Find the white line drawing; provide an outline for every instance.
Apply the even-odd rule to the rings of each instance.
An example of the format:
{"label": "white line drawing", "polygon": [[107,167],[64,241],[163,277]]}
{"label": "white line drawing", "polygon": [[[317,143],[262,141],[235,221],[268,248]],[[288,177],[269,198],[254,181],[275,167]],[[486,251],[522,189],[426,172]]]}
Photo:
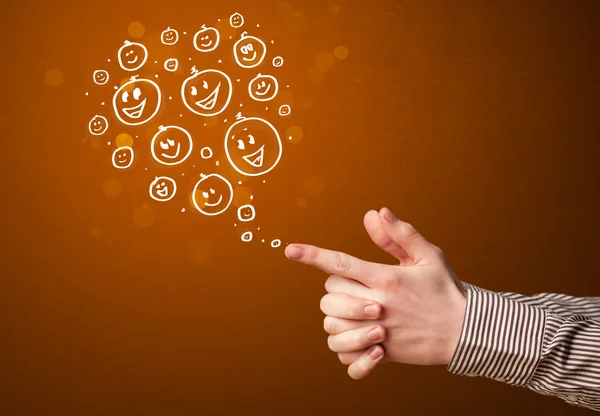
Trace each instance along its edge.
{"label": "white line drawing", "polygon": [[255,215],[256,215],[254,206],[250,204],[246,204],[239,207],[237,213],[238,219],[242,222],[248,222],[252,221],[255,217]]}
{"label": "white line drawing", "polygon": [[238,28],[244,25],[244,19],[241,14],[236,12],[230,16],[229,22],[230,20],[230,25],[234,28]]}
{"label": "white line drawing", "polygon": [[146,47],[142,44],[126,40],[118,51],[118,61],[121,68],[127,71],[136,71],[144,65],[148,57],[148,52]]}
{"label": "white line drawing", "polygon": [[[223,72],[218,70],[210,69],[198,71],[194,65],[191,71],[191,76],[182,82],[181,93],[182,99],[186,107],[191,111],[196,114],[204,116],[211,116],[218,115],[226,109],[230,102],[233,90],[231,80],[228,75]],[[226,92],[222,91],[226,89]]]}
{"label": "white line drawing", "polygon": [[213,152],[211,148],[209,147],[203,147],[201,150],[201,155],[202,159],[209,159],[213,156]]}
{"label": "white line drawing", "polygon": [[241,241],[245,242],[249,242],[252,241],[253,237],[253,235],[251,231],[245,231],[241,236]]}
{"label": "white line drawing", "polygon": [[95,115],[90,121],[88,127],[91,134],[96,136],[104,134],[108,128],[108,123],[107,119],[103,116],[99,115]]}
{"label": "white line drawing", "polygon": [[278,82],[276,78],[270,75],[263,75],[259,73],[256,77],[251,80],[248,85],[248,92],[250,96],[253,100],[263,102],[272,100],[277,94],[279,89]]}
{"label": "white line drawing", "polygon": [[279,56],[276,56],[272,61],[272,65],[275,67],[280,67],[282,66],[284,62],[283,57]]}
{"label": "white line drawing", "polygon": [[[124,124],[134,126],[140,125],[145,123],[152,119],[158,112],[160,108],[162,96],[159,86],[152,80],[143,78],[139,79],[134,75],[131,80],[121,86],[115,93],[113,97],[113,107],[116,117]],[[147,111],[145,117],[143,117],[148,97],[153,99],[152,95],[156,95],[156,105],[153,112]],[[131,100],[134,106],[126,107],[124,105],[129,105]]]}
{"label": "white line drawing", "polygon": [[[201,213],[208,216],[216,216],[226,211],[229,207],[233,199],[233,189],[229,181],[221,175],[215,174],[208,174],[210,175],[201,174],[201,179],[196,184],[192,193],[192,201],[196,209]],[[197,203],[200,195],[202,204]]]}
{"label": "white line drawing", "polygon": [[234,57],[236,62],[240,67],[247,68],[254,68],[261,64],[266,54],[266,46],[264,42],[258,38],[247,34],[247,32],[243,32],[239,40],[234,45]]}
{"label": "white line drawing", "polygon": [[158,162],[164,165],[171,166],[178,165],[187,159],[192,152],[193,146],[193,142],[191,134],[184,129],[178,126],[170,125],[172,126],[159,126],[158,132],[153,137],[151,143],[151,153],[153,158]]}
{"label": "white line drawing", "polygon": [[179,36],[178,31],[169,27],[166,30],[162,31],[161,36],[161,42],[165,45],[175,45],[178,41],[179,40]]}
{"label": "white line drawing", "polygon": [[279,107],[278,114],[281,116],[287,116],[291,114],[291,108],[288,104],[284,104]]}
{"label": "white line drawing", "polygon": [[215,28],[202,25],[202,29],[199,30],[194,36],[193,40],[193,44],[195,49],[201,52],[210,52],[216,49],[220,42],[220,35],[219,31]]}
{"label": "white line drawing", "polygon": [[108,71],[104,70],[95,70],[93,74],[93,79],[95,84],[100,85],[104,85],[108,82],[110,77]]}
{"label": "white line drawing", "polygon": [[165,176],[160,176],[155,178],[152,182],[149,187],[149,194],[151,198],[157,201],[161,202],[165,202],[171,200],[175,195],[177,190],[177,186],[175,180],[169,177]]}
{"label": "white line drawing", "polygon": [[170,58],[164,61],[164,69],[170,72],[174,72],[177,71],[178,67],[178,59],[176,58]]}
{"label": "white line drawing", "polygon": [[255,117],[244,118],[239,112],[236,117],[237,121],[230,126],[225,135],[225,152],[228,160],[232,167],[238,172],[247,176],[258,176],[263,175],[270,171],[279,163],[282,153],[282,142],[279,134],[273,125],[269,122],[263,119]]}
{"label": "white line drawing", "polygon": [[280,246],[281,245],[281,241],[278,239],[276,239],[271,242],[271,247],[276,248]]}
{"label": "white line drawing", "polygon": [[112,155],[112,163],[115,168],[120,169],[125,169],[129,168],[132,164],[134,160],[134,152],[132,148],[128,146],[124,146],[116,149],[115,150]]}

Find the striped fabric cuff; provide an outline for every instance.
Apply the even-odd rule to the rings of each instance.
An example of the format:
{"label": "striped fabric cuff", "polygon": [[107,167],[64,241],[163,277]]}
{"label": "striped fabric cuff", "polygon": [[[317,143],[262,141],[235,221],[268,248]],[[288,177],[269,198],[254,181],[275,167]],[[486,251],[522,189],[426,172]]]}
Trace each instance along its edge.
{"label": "striped fabric cuff", "polygon": [[524,386],[533,374],[541,358],[541,352],[547,316],[543,309],[526,305],[473,285],[465,284],[468,296],[465,317],[459,343],[448,367],[448,371],[456,375],[480,376],[490,378],[513,385]]}

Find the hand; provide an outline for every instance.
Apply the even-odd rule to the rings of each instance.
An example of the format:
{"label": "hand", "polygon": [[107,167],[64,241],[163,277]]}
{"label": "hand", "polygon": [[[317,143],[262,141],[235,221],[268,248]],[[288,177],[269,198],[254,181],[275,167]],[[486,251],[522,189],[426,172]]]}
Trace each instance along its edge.
{"label": "hand", "polygon": [[[286,248],[287,258],[317,267],[331,275],[325,284],[329,294],[322,299],[321,308],[327,316],[325,320],[326,331],[334,334],[329,337],[330,348],[340,354],[340,360],[346,364],[352,363],[347,371],[353,379],[364,377],[378,363],[368,359],[369,350],[356,353],[370,344],[365,342],[367,332],[373,324],[380,325],[385,329],[386,337],[382,344],[385,349],[386,360],[403,363],[422,365],[448,364],[458,343],[466,307],[466,296],[462,285],[448,264],[441,250],[424,239],[410,224],[397,220],[389,210],[383,208],[379,213],[372,211],[365,216],[365,226],[374,243],[398,259],[400,265],[385,265],[364,261],[345,254],[307,245],[293,244]],[[367,323],[364,315],[360,316],[358,308],[367,305],[365,299],[375,300],[384,308],[380,319]],[[376,351],[381,347],[375,346],[370,348]]]}

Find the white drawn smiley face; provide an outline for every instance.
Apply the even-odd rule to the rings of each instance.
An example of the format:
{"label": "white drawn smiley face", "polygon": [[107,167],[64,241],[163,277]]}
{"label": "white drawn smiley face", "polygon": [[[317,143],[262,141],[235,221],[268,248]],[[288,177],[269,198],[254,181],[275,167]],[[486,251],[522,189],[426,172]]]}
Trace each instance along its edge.
{"label": "white drawn smiley face", "polygon": [[179,36],[178,31],[169,27],[161,33],[161,42],[165,45],[173,45],[177,43],[179,39]]}
{"label": "white drawn smiley face", "polygon": [[132,164],[134,160],[134,152],[132,148],[127,146],[117,148],[113,153],[112,160],[113,166],[118,169],[124,169],[129,168]]}
{"label": "white drawn smiley face", "polygon": [[225,212],[232,202],[233,196],[233,189],[229,181],[223,177],[217,174],[210,174],[208,175],[201,175],[200,181],[196,184],[192,193],[192,200],[195,208],[201,213],[208,216],[214,216]]}
{"label": "white drawn smiley face", "polygon": [[182,99],[186,107],[191,111],[196,114],[204,116],[211,116],[218,115],[226,109],[231,99],[233,89],[231,81],[228,75],[221,71],[209,69],[199,72],[194,67],[192,70],[192,75],[183,82],[181,90]]}
{"label": "white drawn smiley face", "polygon": [[124,44],[118,51],[118,58],[119,64],[121,68],[127,71],[135,71],[142,67],[145,63],[148,57],[147,49],[143,44],[127,41],[126,40]]}
{"label": "white drawn smiley face", "polygon": [[107,119],[103,116],[99,115],[95,115],[90,121],[88,127],[91,134],[96,136],[104,134],[108,128],[108,123]]}
{"label": "white drawn smiley face", "polygon": [[249,36],[246,32],[243,32],[240,39],[234,44],[234,57],[236,62],[240,67],[247,68],[254,68],[262,63],[266,54],[266,46],[263,41],[253,36]]}
{"label": "white drawn smiley face", "polygon": [[244,20],[243,16],[239,13],[236,12],[230,16],[230,25],[234,28],[238,28],[244,25]]}
{"label": "white drawn smiley face", "polygon": [[188,158],[192,152],[193,146],[193,142],[192,137],[189,132],[182,128],[177,126],[160,126],[158,131],[153,137],[151,144],[151,152],[154,159],[158,162],[164,165],[172,166],[180,164]]}
{"label": "white drawn smiley face", "polygon": [[165,70],[170,71],[168,72],[173,72],[177,71],[178,67],[178,62],[177,58],[170,58],[166,60],[165,59],[164,66]]}
{"label": "white drawn smiley face", "polygon": [[105,85],[109,80],[109,73],[105,70],[95,70],[93,74],[93,79],[95,84],[100,85]]}
{"label": "white drawn smiley face", "polygon": [[268,101],[273,99],[277,95],[278,91],[278,83],[276,79],[272,76],[268,75],[264,75],[258,74],[255,78],[250,81],[248,85],[248,92],[251,98],[256,101]]}
{"label": "white drawn smiley face", "polygon": [[143,124],[149,121],[158,113],[161,103],[161,93],[159,87],[154,81],[146,79],[137,79],[133,76],[132,80],[122,85],[115,93],[113,97],[113,107],[115,114],[120,121],[127,125],[135,126]]}
{"label": "white drawn smiley face", "polygon": [[177,186],[175,180],[169,177],[165,176],[156,177],[150,185],[149,190],[149,194],[151,198],[157,201],[161,202],[165,202],[171,200],[175,195],[177,190]]}
{"label": "white drawn smiley face", "polygon": [[196,33],[193,40],[193,44],[196,50],[203,52],[209,52],[214,50],[218,47],[220,40],[220,34],[218,30],[212,27],[207,27],[203,25],[201,30]]}

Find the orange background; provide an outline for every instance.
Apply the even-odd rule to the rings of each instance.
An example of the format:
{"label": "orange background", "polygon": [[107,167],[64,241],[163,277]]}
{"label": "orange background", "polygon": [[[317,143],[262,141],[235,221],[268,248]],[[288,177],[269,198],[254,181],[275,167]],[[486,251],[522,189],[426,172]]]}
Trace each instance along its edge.
{"label": "orange background", "polygon": [[[388,206],[444,250],[456,273],[467,282],[500,291],[598,294],[600,127],[598,114],[600,13],[595,1],[295,1],[135,1],[61,2],[22,1],[5,7],[1,18],[2,144],[1,171],[0,413],[10,415],[165,415],[222,414],[332,415],[459,414],[469,410],[493,414],[585,414],[561,401],[485,379],[450,376],[444,367],[416,367],[387,364],[363,381],[352,381],[327,345],[319,305],[325,276],[318,271],[292,264],[268,244],[274,238],[320,245],[377,261],[391,261],[370,242],[361,224],[366,210]],[[262,180],[252,178],[236,191],[237,205],[252,193],[257,211],[255,241],[242,244],[233,209],[214,219],[195,214],[185,202],[186,182],[179,199],[166,204],[151,203],[146,188],[159,169],[142,152],[134,169],[118,173],[109,163],[117,133],[139,135],[133,148],[144,150],[151,129],[121,130],[111,114],[109,133],[95,141],[85,131],[101,99],[111,100],[92,85],[91,74],[129,38],[129,23],[141,21],[151,56],[161,49],[155,39],[167,25],[191,33],[239,10],[257,35],[276,40],[272,49],[286,58],[279,81],[289,83],[293,112],[289,119],[276,118],[281,134],[293,125],[294,140],[285,143],[281,165]],[[206,128],[185,113],[184,119],[217,144],[227,125],[222,119]],[[179,171],[190,179],[207,168],[196,153],[197,169],[188,164]],[[177,119],[179,100],[175,89],[173,106],[160,122]],[[345,46],[350,53],[343,61],[332,56],[336,47]]]}

